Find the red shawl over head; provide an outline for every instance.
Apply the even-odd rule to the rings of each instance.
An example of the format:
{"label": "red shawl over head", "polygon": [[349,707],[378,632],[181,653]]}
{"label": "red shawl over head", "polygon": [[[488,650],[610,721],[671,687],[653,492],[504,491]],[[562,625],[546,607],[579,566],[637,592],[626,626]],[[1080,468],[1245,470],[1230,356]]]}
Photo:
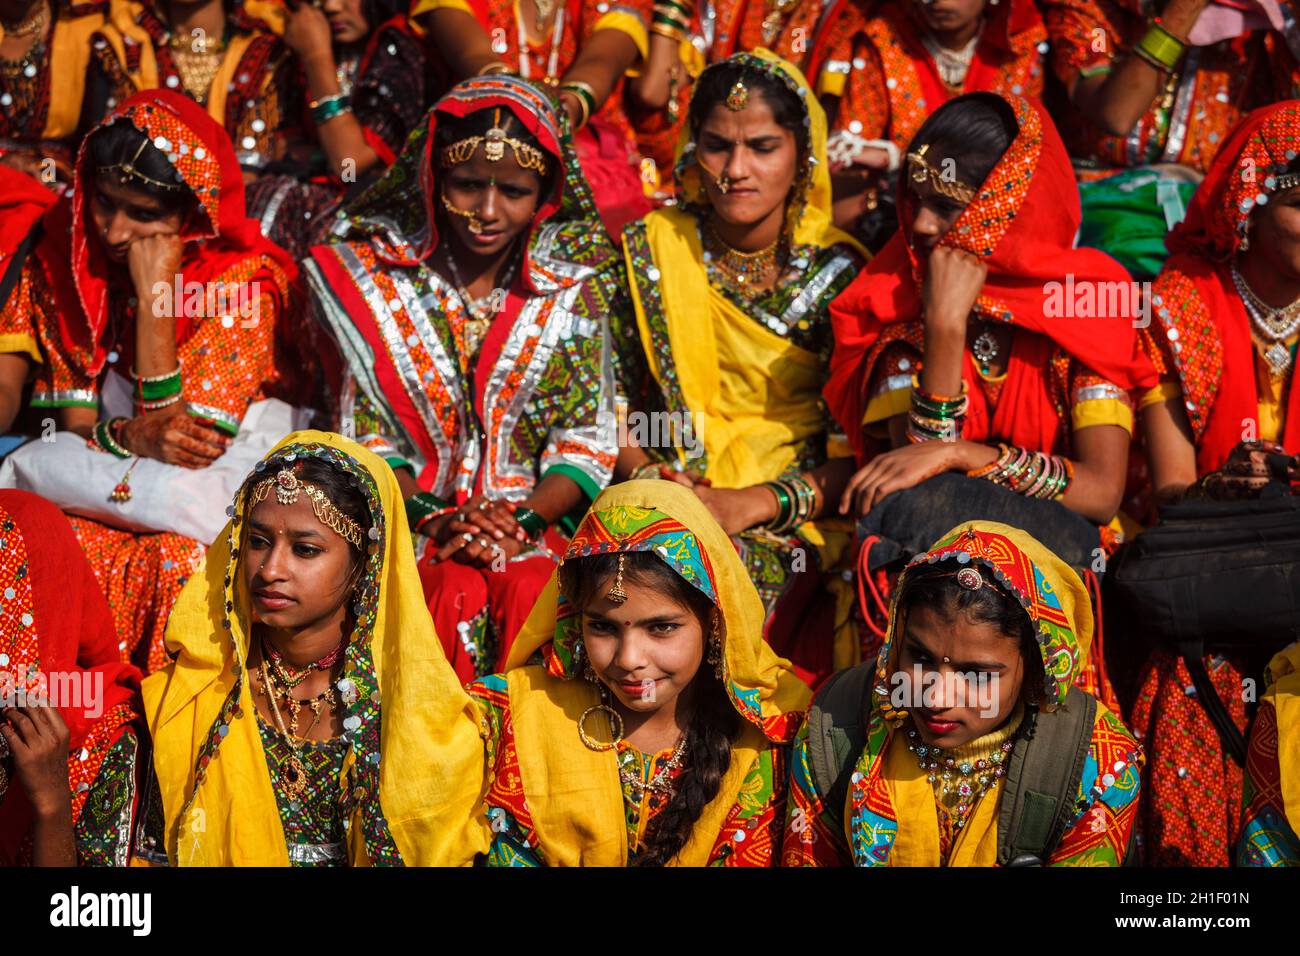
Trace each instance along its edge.
{"label": "red shawl over head", "polygon": [[[47,212],[45,236],[39,250],[56,295],[62,340],[69,358],[89,376],[97,376],[103,367],[111,344],[104,337],[109,315],[109,275],[113,267],[102,249],[89,213],[96,175],[87,146],[96,130],[119,121],[129,123],[147,134],[154,146],[163,152],[199,202],[199,213],[191,216],[180,236],[186,242],[180,272],[182,283],[214,283],[252,257],[261,257],[282,271],[278,277],[265,261],[261,270],[241,281],[259,281],[263,294],[286,295],[282,282],[296,278],[296,266],[288,254],[263,236],[258,223],[245,215],[243,177],[227,132],[189,97],[169,90],[149,90],[136,93],[116,107],[83,141],[76,163],[73,192]],[[187,316],[177,315],[177,339],[182,342],[189,334]]]}
{"label": "red shawl over head", "polygon": [[[994,436],[1031,449],[1052,450],[1067,411],[1054,406],[1049,388],[1050,360],[1055,347],[1124,390],[1155,385],[1157,373],[1140,348],[1131,315],[1056,317],[1053,309],[1064,303],[1070,275],[1076,290],[1105,283],[1130,283],[1128,272],[1117,262],[1100,251],[1072,246],[1082,216],[1071,164],[1057,132],[1041,106],[1016,96],[1009,98],[1020,128],[1012,143],[942,241],[983,259],[989,271],[975,310],[987,319],[1010,322],[1044,337],[1016,343],[996,410],[988,409],[968,354],[963,373],[972,398],[963,436],[979,442]],[[887,343],[907,337],[918,341],[923,329],[921,289],[925,266],[899,231],[859,276],[831,305],[835,341],[830,380],[823,391],[833,414],[850,437],[860,458],[866,455],[861,424],[873,369]],[[902,219],[913,205],[905,176],[900,178],[898,207]]]}
{"label": "red shawl over head", "polygon": [[[96,703],[83,697],[80,706],[59,706],[59,713],[69,729],[69,778],[74,822],[86,800],[86,789],[96,777],[106,754],[137,714],[140,671],[120,661],[118,640],[108,606],[66,517],[55,505],[27,491],[0,490],[0,592],[0,669],[21,686],[37,686],[29,676],[33,670],[44,676],[78,674],[80,687],[93,687],[91,675],[102,675],[102,697],[91,716],[86,705]],[[14,780],[0,806],[0,866],[17,863],[19,849],[31,823],[31,809],[21,782]]]}
{"label": "red shawl over head", "polygon": [[[1189,418],[1197,443],[1198,474],[1219,469],[1233,447],[1242,440],[1246,421],[1258,418],[1258,393],[1255,377],[1255,357],[1248,316],[1230,277],[1229,262],[1238,250],[1254,206],[1265,204],[1276,188],[1276,178],[1300,152],[1300,100],[1290,100],[1259,109],[1243,118],[1223,146],[1191,202],[1187,217],[1166,238],[1170,256],[1156,281],[1153,301],[1157,321],[1151,331],[1162,334],[1180,381]],[[1285,417],[1286,429],[1282,444],[1291,452],[1300,451],[1300,389],[1291,387]]]}
{"label": "red shawl over head", "polygon": [[7,166],[0,165],[0,273],[8,266],[8,259],[17,249],[46,211],[57,202],[57,195],[32,177]]}

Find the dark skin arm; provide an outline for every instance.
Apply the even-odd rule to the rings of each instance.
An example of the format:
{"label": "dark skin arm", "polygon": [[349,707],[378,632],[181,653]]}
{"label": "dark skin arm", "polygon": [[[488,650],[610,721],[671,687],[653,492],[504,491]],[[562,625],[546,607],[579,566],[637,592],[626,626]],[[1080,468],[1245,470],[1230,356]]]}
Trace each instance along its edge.
{"label": "dark skin arm", "polygon": [[[285,42],[297,55],[306,76],[311,100],[316,101],[343,92],[338,81],[329,20],[320,8],[292,0],[288,0],[291,11],[287,19],[284,36]],[[346,174],[354,174],[358,177],[381,161],[365,139],[362,125],[352,112],[343,112],[317,127],[317,135],[321,146],[326,154],[331,174],[341,179]],[[349,159],[356,165],[350,170],[343,164]]]}
{"label": "dark skin arm", "polygon": [[31,362],[30,357],[22,353],[0,353],[0,433],[8,432],[21,409],[23,387],[27,379]]}
{"label": "dark skin arm", "polygon": [[656,33],[650,33],[649,38],[649,55],[638,76],[630,79],[625,92],[645,111],[663,110],[668,105],[671,76],[674,69],[681,70],[679,45],[677,41]]}
{"label": "dark skin arm", "polygon": [[16,774],[26,792],[33,811],[33,865],[45,867],[71,867],[77,864],[68,777],[69,733],[57,710],[42,703],[8,709],[0,716],[0,733],[4,734],[12,753]]}
{"label": "dark skin arm", "polygon": [[[1089,121],[1113,136],[1126,136],[1162,93],[1166,85],[1167,75],[1136,54],[1130,53],[1117,62],[1109,73],[1088,77],[1076,77],[1069,92],[1072,102]],[[1162,24],[1176,37],[1185,39],[1209,0],[1170,0],[1161,17]]]}

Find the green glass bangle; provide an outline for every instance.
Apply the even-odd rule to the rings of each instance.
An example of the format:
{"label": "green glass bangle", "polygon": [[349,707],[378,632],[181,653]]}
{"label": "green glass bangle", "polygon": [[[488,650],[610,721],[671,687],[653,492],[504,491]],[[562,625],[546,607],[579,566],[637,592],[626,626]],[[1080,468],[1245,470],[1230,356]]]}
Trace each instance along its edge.
{"label": "green glass bangle", "polygon": [[133,457],[129,451],[116,441],[112,433],[113,427],[118,423],[128,419],[119,417],[107,420],[102,420],[96,423],[94,430],[96,441],[103,449],[116,457],[123,459]]}
{"label": "green glass bangle", "polygon": [[323,124],[343,113],[351,111],[350,96],[341,96],[336,99],[329,99],[316,105],[311,108],[313,122],[318,126]]}
{"label": "green glass bangle", "polygon": [[1176,69],[1186,50],[1185,44],[1154,21],[1136,45],[1136,50],[1146,54],[1168,71]]}
{"label": "green glass bangle", "polygon": [[517,509],[514,516],[518,524],[523,528],[530,538],[536,538],[545,533],[550,523],[541,515],[530,508],[522,507]]}
{"label": "green glass bangle", "polygon": [[409,525],[413,530],[424,519],[447,506],[447,502],[428,492],[417,492],[405,500],[405,509]]}
{"label": "green glass bangle", "polygon": [[769,529],[775,530],[783,526],[789,519],[793,511],[793,504],[790,492],[781,481],[777,481],[764,482],[764,486],[773,492],[777,499],[778,507],[778,516],[768,524]]}

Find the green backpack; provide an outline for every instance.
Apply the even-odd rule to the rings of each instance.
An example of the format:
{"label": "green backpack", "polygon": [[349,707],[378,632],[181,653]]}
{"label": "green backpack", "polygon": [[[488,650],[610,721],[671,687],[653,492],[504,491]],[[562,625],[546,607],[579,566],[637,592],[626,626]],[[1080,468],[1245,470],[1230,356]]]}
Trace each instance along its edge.
{"label": "green backpack", "polygon": [[[1005,866],[1040,866],[1048,859],[1076,815],[1075,796],[1091,743],[1097,705],[1095,698],[1071,686],[1064,706],[1051,713],[1029,710],[1026,717],[1031,726],[1016,741],[1007,765],[998,820],[998,864]],[[814,785],[824,806],[844,808],[852,773],[865,744],[865,719],[875,662],[865,662],[833,675],[816,693],[808,717],[808,750]],[[1133,857],[1131,840],[1126,860]]]}

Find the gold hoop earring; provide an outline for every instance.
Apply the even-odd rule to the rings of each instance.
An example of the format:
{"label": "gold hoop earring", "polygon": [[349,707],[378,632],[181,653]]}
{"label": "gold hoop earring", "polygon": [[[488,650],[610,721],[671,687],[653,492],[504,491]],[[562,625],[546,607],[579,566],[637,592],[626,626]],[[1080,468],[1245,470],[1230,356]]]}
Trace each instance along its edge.
{"label": "gold hoop earring", "polygon": [[[600,703],[586,709],[581,716],[578,723],[578,733],[583,744],[589,749],[596,752],[604,752],[614,749],[623,738],[624,726],[622,718],[616,710],[602,699]],[[590,738],[585,729],[585,722],[593,713],[600,711],[606,712],[609,724],[612,742],[603,744]],[[602,687],[602,698],[604,694]]]}

